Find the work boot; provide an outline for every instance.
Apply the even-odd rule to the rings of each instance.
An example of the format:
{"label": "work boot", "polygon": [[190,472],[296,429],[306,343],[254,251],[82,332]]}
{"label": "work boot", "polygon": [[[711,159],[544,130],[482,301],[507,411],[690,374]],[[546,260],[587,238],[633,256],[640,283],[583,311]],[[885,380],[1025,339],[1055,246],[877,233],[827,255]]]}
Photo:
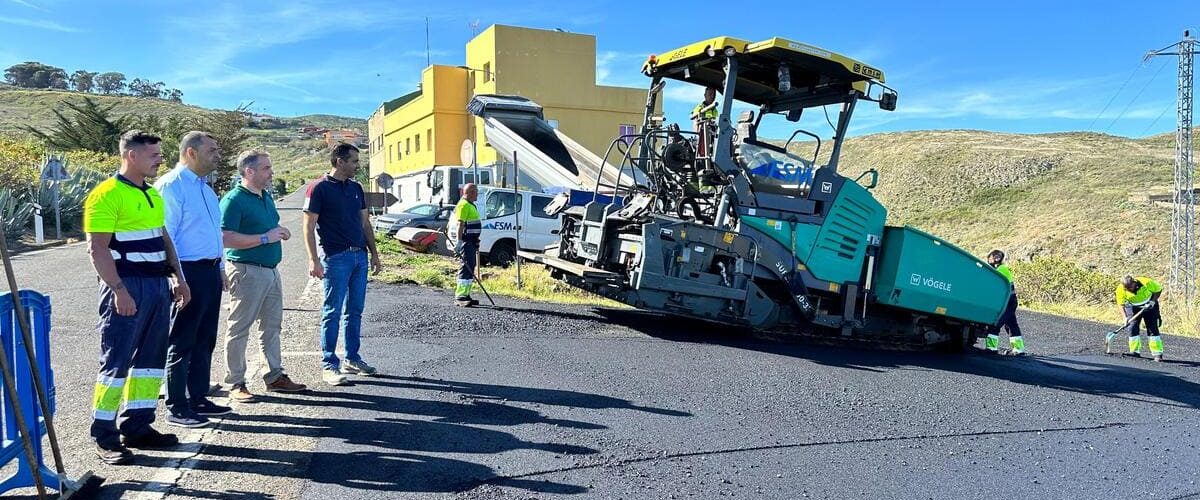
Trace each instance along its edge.
{"label": "work boot", "polygon": [[1025,354],[1025,347],[1023,337],[1019,336],[1014,337],[1010,337],[1010,341],[1011,353],[1013,355],[1020,356]]}
{"label": "work boot", "polygon": [[1159,354],[1153,354],[1151,359],[1155,362],[1162,362],[1163,360],[1163,356],[1160,352]]}
{"label": "work boot", "polygon": [[376,374],[377,370],[363,361],[358,361],[346,360],[341,368],[341,372],[344,374],[356,374],[366,376],[372,376]]}
{"label": "work boot", "polygon": [[989,334],[985,340],[985,346],[987,350],[991,353],[998,353],[999,340],[999,336],[994,334]]}
{"label": "work boot", "polygon": [[249,391],[244,383],[240,384],[236,384],[232,386],[229,392],[229,396],[230,400],[240,403],[250,403],[257,402],[256,396]]}
{"label": "work boot", "polygon": [[179,444],[178,437],[174,434],[165,434],[149,427],[147,431],[137,436],[126,436],[123,443],[126,447],[146,449],[162,449],[175,447]]}
{"label": "work boot", "polygon": [[98,458],[103,462],[110,465],[125,465],[132,461],[134,455],[129,449],[119,443],[114,446],[106,446],[98,443],[94,446]]}
{"label": "work boot", "polygon": [[469,296],[464,297],[456,297],[455,301],[455,305],[462,307],[470,307],[474,306],[478,304],[478,302]]}
{"label": "work boot", "polygon": [[291,380],[286,374],[282,374],[274,381],[268,384],[267,385],[267,390],[273,392],[278,392],[291,393],[303,391],[307,389],[306,385],[297,383]]}

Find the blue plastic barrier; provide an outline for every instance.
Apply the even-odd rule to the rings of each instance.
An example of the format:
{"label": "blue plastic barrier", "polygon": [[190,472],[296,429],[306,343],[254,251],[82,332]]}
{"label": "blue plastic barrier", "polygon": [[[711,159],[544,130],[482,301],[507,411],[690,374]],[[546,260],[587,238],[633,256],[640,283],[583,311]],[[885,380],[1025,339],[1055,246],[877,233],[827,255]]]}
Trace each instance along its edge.
{"label": "blue plastic barrier", "polygon": [[[5,356],[14,372],[16,395],[33,438],[34,451],[45,487],[62,491],[56,472],[44,464],[42,437],[46,432],[44,420],[36,395],[23,339],[14,309],[11,293],[0,294],[0,342]],[[49,297],[30,290],[22,290],[20,294],[26,311],[29,316],[37,362],[39,366],[41,381],[49,385],[48,398],[52,414],[56,411],[55,394],[49,344],[51,309]],[[0,429],[0,466],[6,465],[13,460],[17,460],[17,469],[11,476],[0,482],[0,495],[14,489],[35,486],[31,469],[26,457],[13,410],[4,387],[0,384],[0,396],[3,402],[3,425]]]}

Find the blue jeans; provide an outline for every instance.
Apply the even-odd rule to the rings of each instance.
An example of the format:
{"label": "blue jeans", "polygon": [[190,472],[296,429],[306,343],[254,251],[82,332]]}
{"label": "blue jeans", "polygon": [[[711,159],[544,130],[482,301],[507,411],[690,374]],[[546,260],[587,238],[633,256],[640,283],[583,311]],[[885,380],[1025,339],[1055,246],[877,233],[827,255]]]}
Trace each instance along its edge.
{"label": "blue jeans", "polygon": [[322,309],[321,332],[322,363],[324,369],[339,369],[340,363],[335,352],[339,333],[339,322],[345,337],[346,359],[352,361],[362,361],[359,351],[360,346],[361,318],[364,307],[368,276],[368,261],[366,251],[361,249],[345,251],[323,258],[324,275],[324,303]]}

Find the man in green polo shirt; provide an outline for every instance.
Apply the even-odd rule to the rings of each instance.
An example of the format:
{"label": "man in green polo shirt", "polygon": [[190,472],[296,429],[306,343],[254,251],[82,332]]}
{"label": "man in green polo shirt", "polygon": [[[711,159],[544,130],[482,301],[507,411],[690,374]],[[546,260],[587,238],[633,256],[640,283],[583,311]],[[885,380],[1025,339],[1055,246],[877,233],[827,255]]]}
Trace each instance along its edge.
{"label": "man in green polo shirt", "polygon": [[227,370],[224,382],[230,386],[230,396],[233,401],[252,402],[255,396],[246,388],[246,346],[251,326],[259,321],[261,352],[268,368],[263,378],[267,391],[298,392],[307,389],[305,385],[294,382],[283,372],[280,339],[283,306],[282,283],[276,267],[282,259],[282,241],[290,238],[290,230],[279,225],[279,215],[267,187],[271,184],[273,172],[270,156],[263,151],[249,150],[240,154],[236,161],[242,180],[221,199],[221,222],[226,260],[232,263],[226,269],[230,285],[230,313],[227,325],[226,346]]}

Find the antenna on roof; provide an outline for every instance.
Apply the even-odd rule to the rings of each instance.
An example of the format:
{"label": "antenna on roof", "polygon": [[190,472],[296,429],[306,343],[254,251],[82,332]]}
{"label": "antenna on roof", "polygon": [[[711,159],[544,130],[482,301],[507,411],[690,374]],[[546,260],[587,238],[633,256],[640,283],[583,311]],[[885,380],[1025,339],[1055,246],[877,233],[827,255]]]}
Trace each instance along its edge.
{"label": "antenna on roof", "polygon": [[427,16],[425,19],[425,30],[426,48],[426,52],[427,66],[431,66],[430,52],[429,29],[429,19]]}

